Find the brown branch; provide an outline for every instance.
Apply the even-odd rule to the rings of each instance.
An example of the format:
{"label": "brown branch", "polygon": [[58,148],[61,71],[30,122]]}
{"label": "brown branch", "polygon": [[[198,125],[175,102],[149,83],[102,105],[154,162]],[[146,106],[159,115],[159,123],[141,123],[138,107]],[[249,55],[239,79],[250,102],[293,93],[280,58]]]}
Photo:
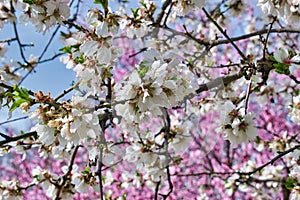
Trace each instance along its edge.
{"label": "brown branch", "polygon": [[241,172],[237,171],[231,172],[204,172],[189,174],[174,174],[171,176],[180,176],[178,177],[185,176],[193,176],[210,175],[230,175],[234,174],[243,175],[251,175],[256,173],[257,172],[258,172],[267,166],[271,164],[272,166],[274,163],[274,162],[286,155],[290,153],[299,148],[300,148],[300,145],[296,145],[296,146],[285,151],[281,152],[276,156],[269,161],[262,165],[256,168],[252,171],[248,172]]}
{"label": "brown branch", "polygon": [[20,53],[23,60],[27,65],[31,65],[30,64],[25,57],[24,50],[23,52],[23,47],[24,47],[20,40],[20,39],[17,28],[16,22],[13,22],[13,27],[15,35],[16,40],[18,44]]}
{"label": "brown branch", "polygon": [[[285,29],[284,28],[280,29],[274,29],[268,30],[270,29],[265,29],[251,33],[242,35],[240,36],[235,37],[231,37],[231,41],[236,41],[248,39],[252,37],[253,37],[268,33],[300,33],[300,30],[289,29]],[[230,40],[226,39],[222,40],[218,40],[211,43],[211,45],[212,47],[217,46],[222,44],[226,44],[230,43]]]}
{"label": "brown branch", "polygon": [[265,39],[264,43],[263,56],[263,60],[267,59],[266,58],[267,47],[267,43],[269,38],[270,32],[273,26],[273,25],[275,22],[277,18],[276,15],[273,20],[270,24],[270,27],[267,33],[266,39]]}
{"label": "brown branch", "polygon": [[[156,30],[155,28],[153,32],[152,34],[154,38],[158,38],[157,37],[159,31],[159,27],[161,27],[161,25],[160,25],[163,18],[165,14],[165,11],[167,8],[172,2],[172,0],[166,0],[162,6],[160,13],[159,13],[157,18],[155,22],[153,23],[154,27],[156,27]],[[163,26],[165,27],[166,25],[164,24]]]}
{"label": "brown branch", "polygon": [[250,175],[255,173],[261,170],[265,167],[271,164],[273,165],[275,161],[276,161],[287,154],[288,154],[299,148],[300,148],[300,145],[296,145],[296,146],[280,153],[272,159],[266,163],[264,164],[252,171],[247,173],[241,173],[239,174],[246,175]]}
{"label": "brown branch", "polygon": [[158,196],[159,188],[161,181],[160,179],[159,183],[158,181],[155,188],[155,191],[154,200],[158,200]]}
{"label": "brown branch", "polygon": [[18,39],[16,38],[9,38],[11,39],[1,40],[0,43],[8,43],[8,44],[13,41],[16,41]]}
{"label": "brown branch", "polygon": [[289,76],[295,83],[300,84],[300,81],[298,80],[297,79],[294,75],[289,75]]}
{"label": "brown branch", "polygon": [[167,8],[172,2],[172,0],[166,0],[162,6],[161,11],[158,15],[158,16],[155,22],[157,25],[160,25],[161,22],[165,13],[165,11]]}
{"label": "brown branch", "polygon": [[173,190],[173,186],[171,178],[170,169],[169,171],[169,166],[166,167],[167,171],[167,177],[168,181],[169,189],[167,194],[160,194],[163,198],[165,200],[169,197]]}
{"label": "brown branch", "polygon": [[[56,29],[55,29],[47,43],[44,48],[38,59],[38,62],[36,63],[40,63],[39,62],[43,57],[47,51],[49,47],[61,26],[62,25],[58,25]],[[37,65],[34,66],[36,67],[32,67],[25,75],[20,81],[18,84],[19,85],[21,85],[24,80],[36,69]],[[28,62],[25,63],[29,64]]]}
{"label": "brown branch", "polygon": [[73,90],[77,87],[78,87],[79,83],[79,82],[75,84],[69,88],[65,90],[60,94],[56,97],[55,96],[54,101],[57,101],[64,96]]}
{"label": "brown branch", "polygon": [[221,85],[219,84],[223,84],[225,85],[230,83],[236,80],[237,80],[243,76],[241,72],[235,74],[222,77],[219,77],[207,83],[201,84],[197,90],[196,91],[197,95],[198,94],[204,91],[207,91],[213,88],[218,87]]}
{"label": "brown branch", "polygon": [[243,59],[245,62],[247,59],[247,58],[244,54],[234,42],[222,28],[210,15],[206,10],[207,9],[203,8],[202,9],[206,15],[213,23],[218,29],[226,38],[237,51],[239,54]]}
{"label": "brown branch", "polygon": [[20,135],[14,137],[6,138],[5,140],[1,141],[0,142],[0,147],[1,147],[6,144],[12,142],[16,141],[29,137],[37,137],[37,132],[35,131],[31,131],[33,132],[30,132]]}
{"label": "brown branch", "polygon": [[27,119],[29,117],[27,116],[23,116],[25,117],[21,117],[6,121],[0,123],[0,126],[5,124],[17,121],[24,119]]}
{"label": "brown branch", "polygon": [[67,177],[70,175],[73,168],[73,166],[77,152],[78,152],[79,147],[82,147],[79,145],[78,144],[75,148],[70,161],[68,167],[68,171],[63,175],[61,184],[58,184],[60,185],[56,188],[58,189],[56,195],[55,200],[60,200],[60,194],[64,187],[66,183],[69,178]]}
{"label": "brown branch", "polygon": [[246,96],[245,99],[246,97],[245,102],[245,114],[247,114],[248,104],[249,99],[251,92],[252,81],[250,79],[250,81],[247,88]]}

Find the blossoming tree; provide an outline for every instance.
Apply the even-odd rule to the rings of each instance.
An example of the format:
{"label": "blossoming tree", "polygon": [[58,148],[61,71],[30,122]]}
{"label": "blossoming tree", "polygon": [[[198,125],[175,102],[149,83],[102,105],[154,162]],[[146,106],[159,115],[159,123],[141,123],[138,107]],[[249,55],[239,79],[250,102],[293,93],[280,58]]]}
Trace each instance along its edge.
{"label": "blossoming tree", "polygon": [[[81,8],[88,2],[79,0],[0,0],[0,26],[3,32],[11,26],[14,34],[0,40],[0,55],[2,63],[0,67],[0,99],[2,112],[8,112],[11,117],[20,109],[24,115],[19,118],[2,119],[1,126],[10,127],[10,122],[29,118],[33,125],[29,131],[21,131],[15,128],[2,129],[0,144],[0,199],[192,199],[300,199],[300,139],[299,135],[300,111],[300,54],[299,47],[300,1],[244,0],[222,0],[207,1],[203,0],[121,1],[95,0],[92,7],[86,12]],[[42,63],[50,63],[59,59],[67,69],[73,70],[76,77],[70,88],[61,88],[60,95],[54,96],[47,92],[24,87],[23,81],[34,73]],[[20,37],[25,33],[18,31],[23,23],[49,40],[44,48],[35,50],[39,56],[27,55],[26,48],[36,48]],[[56,39],[63,43],[49,58],[44,55]],[[11,60],[6,55],[6,51],[13,47],[17,48],[21,59]]]}

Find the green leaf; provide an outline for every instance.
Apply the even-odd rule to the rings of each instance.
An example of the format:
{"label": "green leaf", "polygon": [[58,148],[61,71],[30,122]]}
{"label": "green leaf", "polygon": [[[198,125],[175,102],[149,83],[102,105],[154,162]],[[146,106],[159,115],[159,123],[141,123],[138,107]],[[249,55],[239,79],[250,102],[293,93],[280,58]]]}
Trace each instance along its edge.
{"label": "green leaf", "polygon": [[140,77],[143,78],[149,70],[150,69],[149,62],[147,61],[142,61],[139,66],[140,66],[140,69],[136,69]]}
{"label": "green leaf", "polygon": [[272,54],[270,57],[271,62],[272,61],[277,62],[274,56]]}
{"label": "green leaf", "polygon": [[66,46],[58,50],[61,51],[63,51],[61,52],[72,54],[72,47],[70,46]]}
{"label": "green leaf", "polygon": [[17,108],[23,103],[28,102],[26,99],[17,99],[17,100],[13,102],[12,106],[11,106],[9,111],[11,112],[15,110]]}
{"label": "green leaf", "polygon": [[209,63],[208,61],[208,67],[212,67],[214,65],[214,61],[210,61]]}
{"label": "green leaf", "polygon": [[94,0],[94,4],[101,4],[101,5],[105,11],[106,10],[108,9],[108,0]]}
{"label": "green leaf", "polygon": [[80,57],[76,57],[74,60],[75,63],[79,63],[82,64],[85,60],[83,53]]}
{"label": "green leaf", "polygon": [[140,15],[138,15],[139,8],[135,9],[131,8],[131,10],[135,19],[136,18]]}
{"label": "green leaf", "polygon": [[279,63],[279,62],[275,64],[272,65],[275,67],[275,71],[280,74],[284,74],[288,75],[290,74],[289,67],[289,66],[283,63]]}
{"label": "green leaf", "polygon": [[35,3],[35,0],[23,0],[24,3],[27,3],[31,5]]}
{"label": "green leaf", "polygon": [[35,175],[32,177],[38,181],[40,181],[39,175]]}
{"label": "green leaf", "polygon": [[29,93],[27,89],[22,87],[20,88],[15,84],[13,88],[15,92],[14,98],[18,98],[28,100],[26,101],[31,101],[31,98],[29,97]]}
{"label": "green leaf", "polygon": [[81,171],[82,174],[87,174],[88,175],[90,173],[89,168],[87,165],[84,170]]}
{"label": "green leaf", "polygon": [[126,200],[126,194],[123,194],[121,198],[122,200]]}
{"label": "green leaf", "polygon": [[289,189],[289,190],[294,188],[295,186],[295,180],[293,180],[290,176],[285,184],[284,182],[284,186],[288,189]]}
{"label": "green leaf", "polygon": [[147,8],[147,4],[143,2],[140,2],[140,3],[143,7]]}

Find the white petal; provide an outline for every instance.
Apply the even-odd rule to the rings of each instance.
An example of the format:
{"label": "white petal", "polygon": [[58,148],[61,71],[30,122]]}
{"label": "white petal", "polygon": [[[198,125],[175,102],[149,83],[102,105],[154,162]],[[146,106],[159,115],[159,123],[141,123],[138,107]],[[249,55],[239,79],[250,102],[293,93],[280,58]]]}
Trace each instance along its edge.
{"label": "white petal", "polygon": [[105,22],[101,22],[97,27],[96,30],[96,34],[99,36],[105,37],[109,36],[108,27],[108,26],[107,22],[103,21]]}

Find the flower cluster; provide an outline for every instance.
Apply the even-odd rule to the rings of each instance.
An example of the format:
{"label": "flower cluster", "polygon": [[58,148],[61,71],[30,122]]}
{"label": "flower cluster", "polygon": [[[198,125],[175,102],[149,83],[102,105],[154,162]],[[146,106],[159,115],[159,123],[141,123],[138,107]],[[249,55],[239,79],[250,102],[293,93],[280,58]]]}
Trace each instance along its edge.
{"label": "flower cluster", "polygon": [[116,105],[115,108],[117,115],[121,116],[128,122],[144,122],[149,116],[153,116],[153,117],[162,115],[161,108],[171,108],[179,103],[188,95],[194,92],[197,88],[195,84],[195,79],[193,74],[185,64],[183,64],[177,59],[172,58],[167,62],[159,53],[153,49],[152,49],[147,52],[145,60],[123,81],[116,86],[116,101],[122,103]]}
{"label": "flower cluster", "polygon": [[52,144],[58,139],[58,145],[64,148],[67,143],[74,144],[84,143],[88,142],[88,139],[94,139],[100,134],[101,130],[98,120],[98,114],[94,109],[94,100],[79,96],[73,96],[71,103],[65,103],[64,108],[65,108],[64,112],[60,112],[54,107],[50,107],[47,105],[40,107],[29,116],[34,120],[38,120],[38,123],[32,129],[32,131],[36,131],[39,137],[39,141],[48,146]]}
{"label": "flower cluster", "polygon": [[[11,5],[9,0],[4,0],[0,2],[0,30],[2,27],[4,22],[5,23],[10,22],[10,23],[15,22],[16,19],[14,14],[11,8]],[[15,7],[19,7],[22,2],[20,1],[13,1],[14,8]]]}
{"label": "flower cluster", "polygon": [[38,32],[43,32],[47,31],[51,27],[57,24],[58,23],[63,25],[63,21],[67,19],[70,15],[70,7],[68,6],[69,0],[52,0],[48,1],[44,0],[34,0],[32,1],[22,1],[28,3],[28,5],[26,9],[24,9],[24,14],[21,18],[22,22],[26,24],[27,24],[29,20],[36,28],[37,33]]}
{"label": "flower cluster", "polygon": [[225,139],[230,141],[233,147],[236,147],[239,143],[246,142],[247,142],[254,139],[258,134],[253,120],[253,116],[251,113],[245,114],[247,115],[242,115],[236,107],[231,101],[228,101],[224,103],[226,104],[221,105],[220,108],[221,112],[220,113],[220,121],[221,125],[218,131],[222,133]]}
{"label": "flower cluster", "polygon": [[110,71],[113,65],[122,51],[120,49],[112,45],[112,37],[118,30],[118,24],[117,20],[118,16],[114,15],[110,15],[105,19],[99,10],[90,10],[87,16],[87,22],[88,29],[86,30],[87,34],[77,33],[73,33],[70,37],[64,38],[66,41],[66,46],[61,50],[69,54],[68,56],[62,56],[61,61],[65,64],[68,69],[72,68],[76,75],[81,86],[87,86],[93,95],[102,93],[101,87],[103,86],[103,80],[111,75]]}
{"label": "flower cluster", "polygon": [[193,9],[198,8],[202,9],[201,8],[205,7],[205,0],[193,0],[189,1],[183,0],[175,0],[174,2],[173,0],[175,7],[174,11],[177,15],[181,16],[185,15]]}
{"label": "flower cluster", "polygon": [[[125,1],[119,1],[118,11],[113,11],[112,3],[118,1],[94,0],[95,8],[82,0],[2,0],[0,4],[0,28],[12,27],[10,38],[2,38],[0,43],[0,58],[3,63],[0,73],[0,107],[12,111],[19,109],[28,114],[33,123],[25,132],[7,130],[5,123],[14,123],[21,118],[0,122],[0,199],[99,199],[100,194],[104,199],[158,199],[160,195],[165,199],[272,199],[280,198],[285,199],[288,193],[293,200],[299,198],[299,123],[300,109],[299,80],[300,74],[298,49],[299,31],[295,29],[282,29],[282,20],[289,24],[299,17],[299,2],[290,0],[284,1],[265,0],[258,3],[265,13],[279,17],[279,21],[272,23],[270,29],[261,20],[254,2],[237,0],[219,1],[191,0],[165,0],[159,1],[143,0],[139,2],[137,8],[127,9]],[[24,88],[27,73],[39,71],[38,65],[57,59],[62,54],[60,61],[75,72],[77,78],[70,87],[62,91],[55,97],[32,88]],[[41,37],[47,36],[51,27],[57,27],[37,58],[29,55],[36,46],[28,45],[18,28],[21,21],[33,24]],[[55,51],[51,58],[49,50],[58,38],[64,43],[64,47]],[[8,57],[11,45],[21,53],[19,60],[14,61]],[[80,12],[86,10],[87,5],[89,9],[86,16]],[[264,28],[256,33],[258,27]]]}
{"label": "flower cluster", "polygon": [[289,115],[292,121],[299,124],[300,122],[300,95],[296,95],[298,96],[293,97],[293,105],[292,103],[290,111]]}
{"label": "flower cluster", "polygon": [[276,17],[277,17],[282,20],[287,24],[291,24],[299,26],[300,13],[299,6],[299,1],[291,0],[283,1],[263,0],[259,0],[257,5],[261,8],[264,14],[270,15]]}
{"label": "flower cluster", "polygon": [[140,2],[142,6],[141,7],[136,9],[132,9],[132,14],[129,16],[124,17],[120,22],[120,28],[126,32],[126,36],[130,38],[135,38],[133,37],[141,38],[145,36],[150,30],[152,30],[149,25],[153,23],[153,16],[156,9],[156,6],[154,2],[146,0],[147,1],[142,1]]}

